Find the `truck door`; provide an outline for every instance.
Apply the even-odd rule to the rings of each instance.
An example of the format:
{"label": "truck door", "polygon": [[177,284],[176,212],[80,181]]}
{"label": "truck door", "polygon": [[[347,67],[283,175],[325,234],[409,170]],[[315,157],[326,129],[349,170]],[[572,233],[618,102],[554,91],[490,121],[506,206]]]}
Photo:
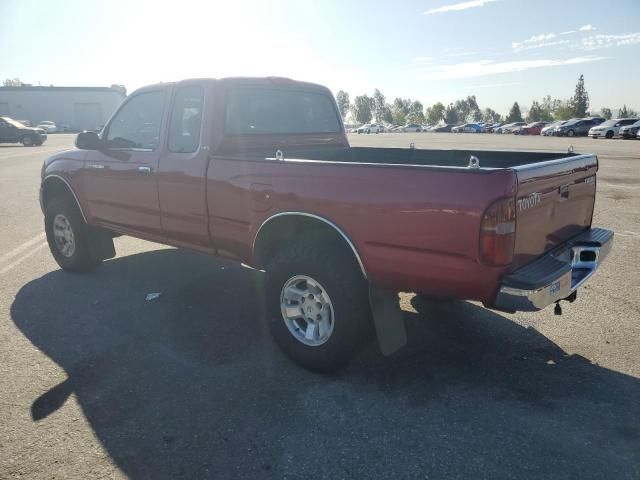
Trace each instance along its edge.
{"label": "truck door", "polygon": [[167,88],[153,88],[130,96],[117,112],[103,132],[103,148],[99,150],[88,150],[83,170],[84,189],[91,217],[97,222],[114,228],[125,233],[138,233],[150,239],[162,240],[156,173],[159,161],[163,128],[166,121]]}
{"label": "truck door", "polygon": [[157,177],[162,226],[166,237],[172,243],[209,247],[208,220],[206,190],[206,173],[209,152],[206,141],[206,132],[212,129],[206,127],[208,116],[202,114],[205,110],[205,89],[202,84],[186,81],[175,86],[169,121],[167,144],[160,161]]}

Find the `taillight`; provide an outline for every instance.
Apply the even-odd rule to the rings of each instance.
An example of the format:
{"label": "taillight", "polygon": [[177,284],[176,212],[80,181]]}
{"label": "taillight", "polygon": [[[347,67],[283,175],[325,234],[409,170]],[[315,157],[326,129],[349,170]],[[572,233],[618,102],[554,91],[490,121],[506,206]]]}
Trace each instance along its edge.
{"label": "taillight", "polygon": [[501,266],[508,265],[512,261],[514,250],[516,223],[516,210],[515,199],[514,197],[497,201],[488,207],[483,216],[480,231],[480,256],[483,263],[488,265],[497,266]]}

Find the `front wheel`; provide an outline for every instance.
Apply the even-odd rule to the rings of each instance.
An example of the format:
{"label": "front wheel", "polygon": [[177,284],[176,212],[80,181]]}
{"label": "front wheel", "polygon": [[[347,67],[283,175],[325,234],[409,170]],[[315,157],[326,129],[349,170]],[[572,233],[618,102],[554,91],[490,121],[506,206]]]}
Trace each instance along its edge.
{"label": "front wheel", "polygon": [[351,252],[340,244],[303,237],[280,250],[267,264],[266,273],[267,282],[266,297],[268,320],[271,332],[276,342],[288,357],[305,368],[318,371],[329,371],[337,369],[349,361],[357,349],[368,337],[371,330],[370,311],[366,283]]}
{"label": "front wheel", "polygon": [[570,130],[567,132],[567,136],[569,137],[573,137],[575,134],[576,133],[572,130]]}
{"label": "front wheel", "polygon": [[26,136],[22,137],[21,142],[24,146],[33,146],[34,142],[32,137],[28,135],[24,135]]}
{"label": "front wheel", "polygon": [[608,139],[612,139],[614,135],[613,131],[608,131],[606,134],[606,138]]}
{"label": "front wheel", "polygon": [[75,272],[84,272],[91,271],[100,264],[102,260],[92,257],[89,245],[88,229],[76,204],[69,199],[62,197],[56,197],[45,206],[45,230],[51,253],[58,264],[62,269]]}

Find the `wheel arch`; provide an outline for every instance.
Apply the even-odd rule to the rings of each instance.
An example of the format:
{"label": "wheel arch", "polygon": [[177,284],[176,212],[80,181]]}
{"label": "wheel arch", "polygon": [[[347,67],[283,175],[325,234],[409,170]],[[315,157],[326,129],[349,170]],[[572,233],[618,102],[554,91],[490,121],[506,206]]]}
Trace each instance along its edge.
{"label": "wheel arch", "polygon": [[73,199],[77,206],[85,223],[88,223],[82,207],[75,192],[67,180],[62,176],[55,174],[51,174],[46,176],[42,182],[40,198],[41,207],[44,213],[47,204],[55,197],[59,195],[65,195]]}
{"label": "wheel arch", "polygon": [[253,241],[252,250],[254,266],[259,268],[263,267],[270,255],[274,253],[277,246],[284,240],[298,234],[311,230],[317,230],[329,233],[351,251],[365,280],[368,278],[362,259],[355,245],[346,233],[332,221],[322,216],[305,212],[288,211],[274,214],[265,220],[258,229]]}

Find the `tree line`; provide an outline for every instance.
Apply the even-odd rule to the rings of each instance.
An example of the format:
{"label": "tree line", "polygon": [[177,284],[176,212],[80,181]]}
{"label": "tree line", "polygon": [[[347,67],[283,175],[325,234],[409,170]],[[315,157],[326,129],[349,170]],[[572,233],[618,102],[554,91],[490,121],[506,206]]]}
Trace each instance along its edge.
{"label": "tree line", "polygon": [[[534,100],[528,110],[527,115],[523,116],[520,106],[516,100],[505,117],[488,107],[481,109],[474,94],[445,105],[440,101],[425,109],[420,101],[407,98],[395,98],[392,103],[388,103],[385,96],[376,88],[372,96],[364,95],[356,96],[351,104],[349,94],[341,89],[337,94],[336,100],[343,119],[350,113],[357,123],[368,123],[373,120],[390,124],[403,125],[408,123],[429,124],[455,124],[467,122],[527,122],[567,120],[571,118],[580,118],[597,114],[589,111],[589,95],[584,84],[584,76],[580,75],[572,97],[566,100],[554,99],[549,94],[539,101]],[[625,105],[618,110],[618,118],[637,116],[637,112]],[[599,115],[607,119],[612,119],[612,109],[602,108]]]}

